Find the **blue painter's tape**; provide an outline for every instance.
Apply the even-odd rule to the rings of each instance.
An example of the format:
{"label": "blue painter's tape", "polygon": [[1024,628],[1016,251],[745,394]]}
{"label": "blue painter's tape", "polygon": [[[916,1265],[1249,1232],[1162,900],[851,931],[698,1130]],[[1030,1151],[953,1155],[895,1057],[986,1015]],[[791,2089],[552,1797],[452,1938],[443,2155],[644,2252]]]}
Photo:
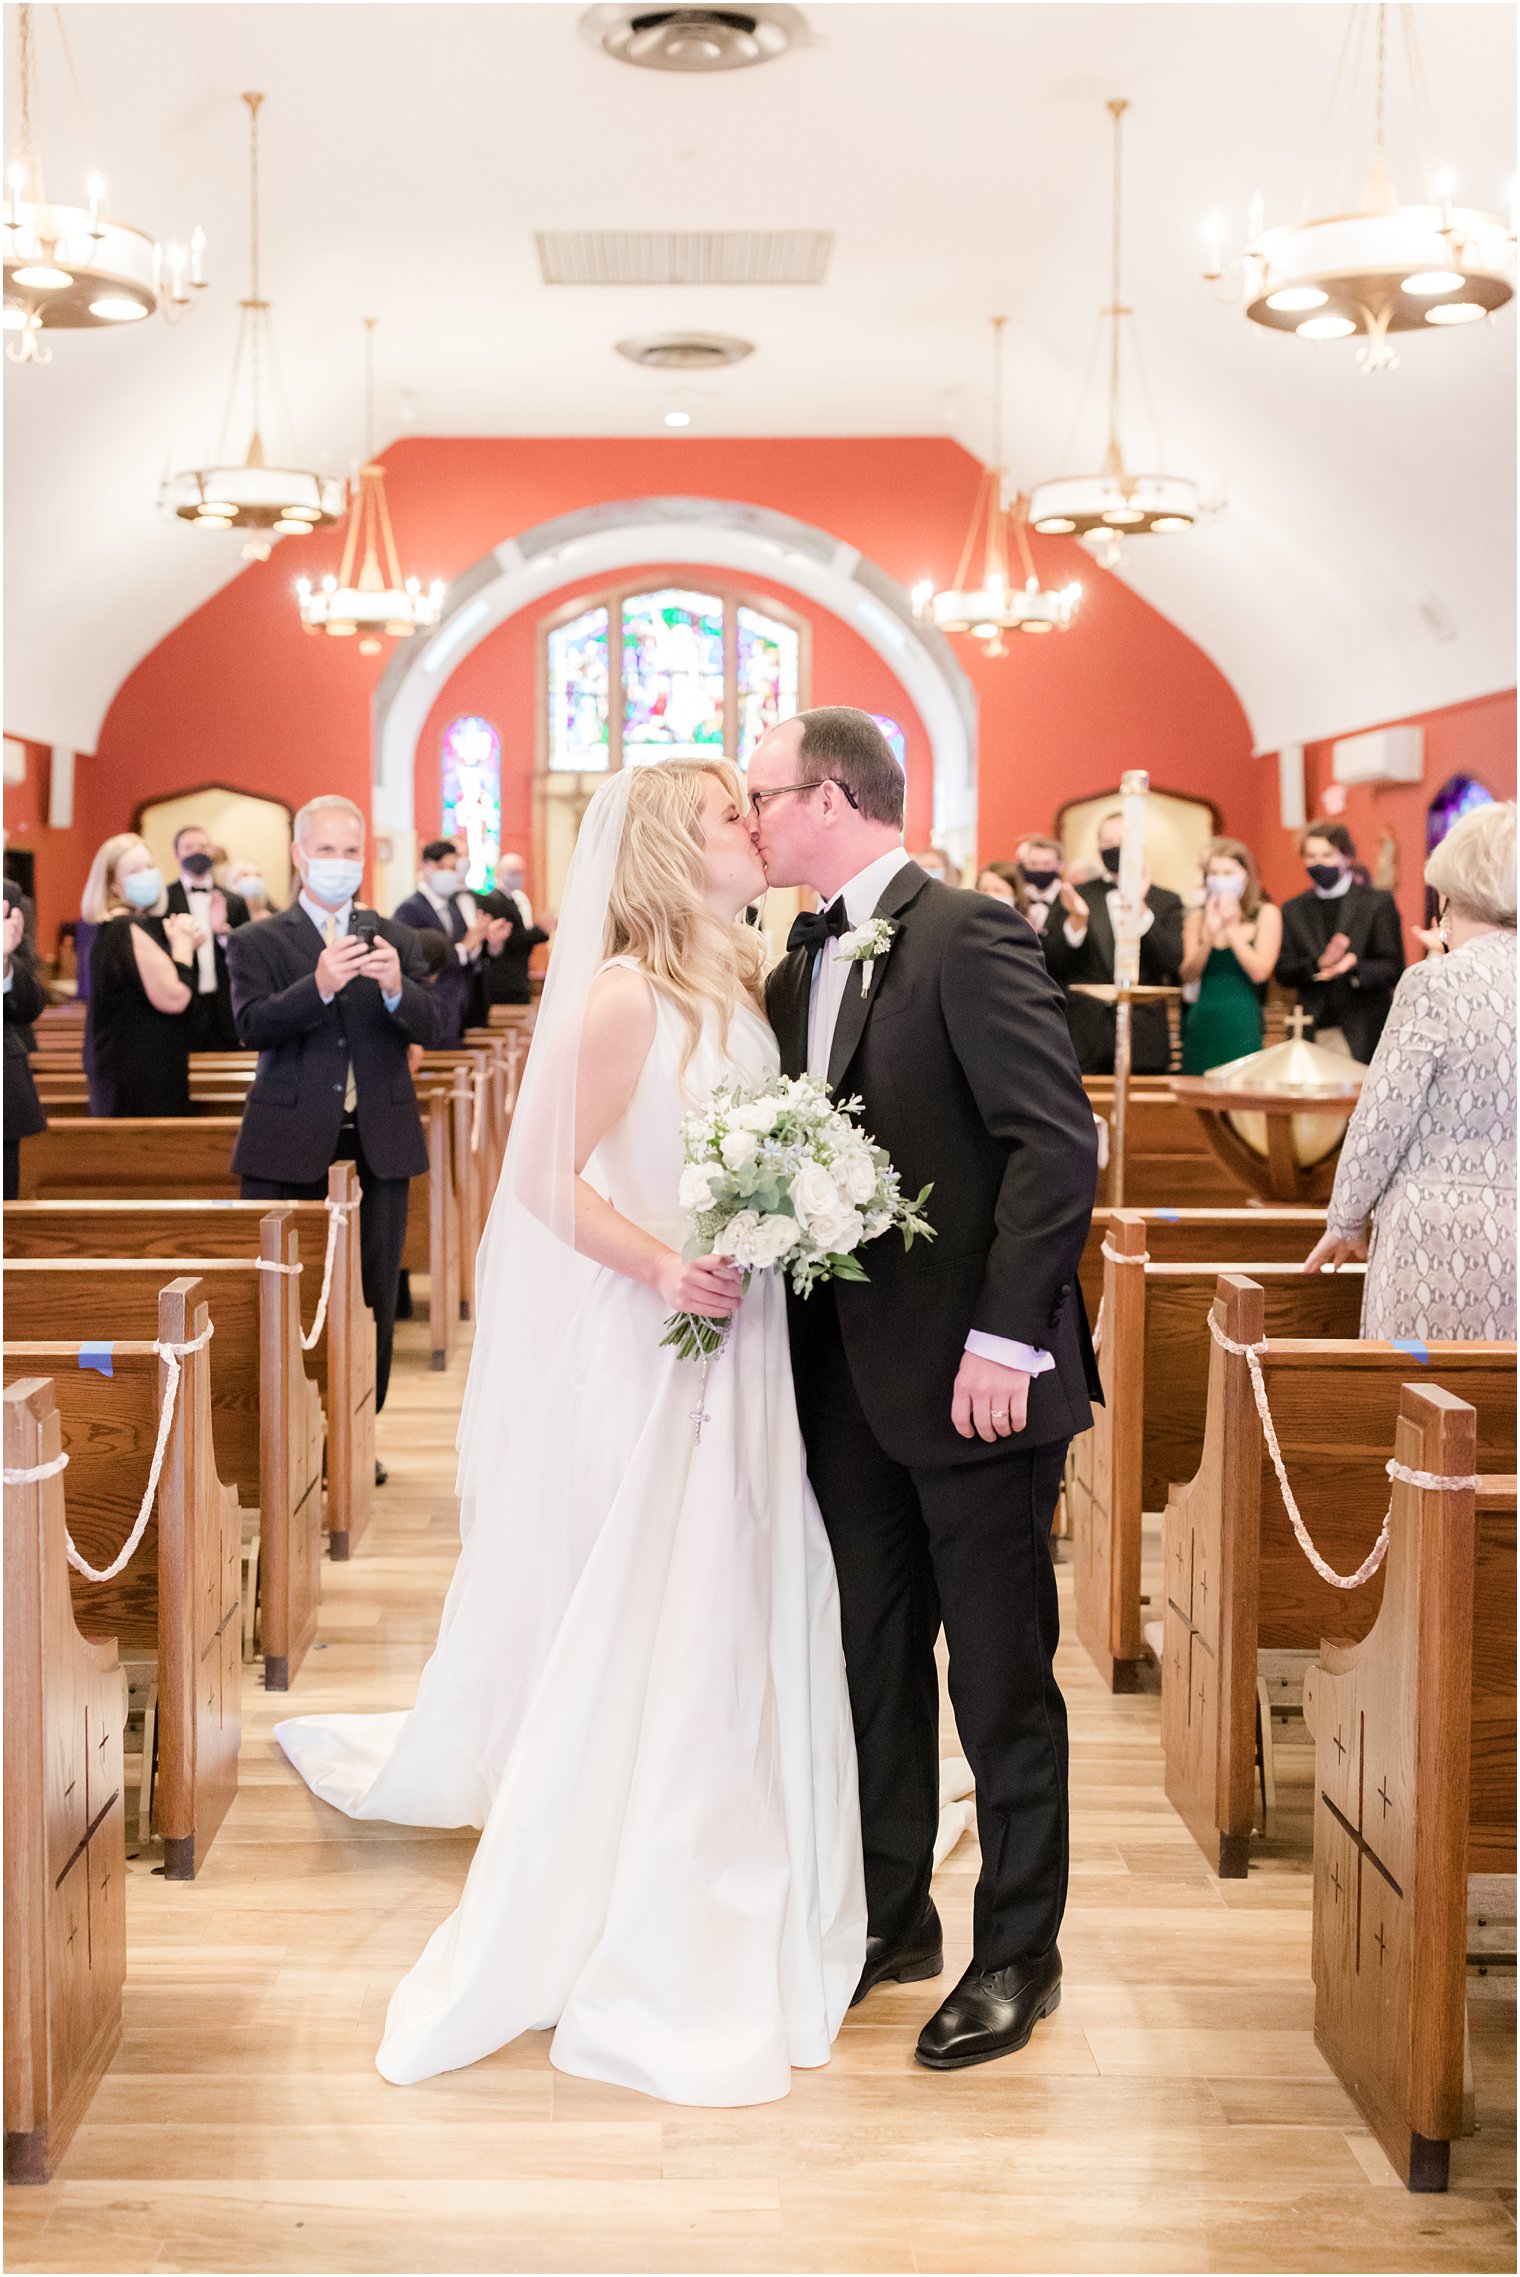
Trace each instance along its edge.
{"label": "blue painter's tape", "polygon": [[81,1344],[78,1354],[78,1365],[81,1370],[93,1370],[108,1378],[114,1378],[113,1345],[108,1342]]}
{"label": "blue painter's tape", "polygon": [[1423,1366],[1429,1363],[1429,1350],[1425,1343],[1416,1339],[1390,1339],[1392,1348],[1405,1352],[1415,1359]]}
{"label": "blue painter's tape", "polygon": [[1152,1217],[1162,1222],[1177,1222],[1180,1217],[1180,1212],[1173,1209],[1156,1209],[1150,1213]]}

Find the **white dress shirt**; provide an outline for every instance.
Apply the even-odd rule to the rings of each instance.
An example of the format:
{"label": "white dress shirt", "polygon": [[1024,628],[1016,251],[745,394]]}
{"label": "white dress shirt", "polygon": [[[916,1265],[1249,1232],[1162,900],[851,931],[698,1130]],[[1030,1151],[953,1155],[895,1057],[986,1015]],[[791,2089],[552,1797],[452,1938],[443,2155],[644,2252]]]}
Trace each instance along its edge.
{"label": "white dress shirt", "polygon": [[[810,988],[807,1067],[810,1074],[826,1078],[834,1032],[852,961],[840,954],[840,942],[830,939],[826,956],[815,953]],[[843,901],[848,929],[856,929],[874,914],[884,894],[909,859],[899,847],[883,855],[852,877],[833,899]],[[982,1331],[971,1330],[964,1348],[974,1355],[1034,1375],[1052,1369],[1056,1363],[1049,1352]]]}
{"label": "white dress shirt", "polygon": [[217,986],[214,938],[211,925],[210,911],[212,888],[182,875],[180,879],[186,894],[189,914],[201,928],[204,938],[195,953],[197,968],[196,994],[215,993]]}
{"label": "white dress shirt", "polygon": [[[1117,953],[1120,897],[1117,885],[1110,885],[1106,896],[1110,925]],[[1079,930],[1074,930],[1073,920],[1068,916],[1063,928],[1067,944],[1074,949],[1081,946],[1087,930],[1085,923]],[[1142,907],[1138,935],[1142,936],[1148,932],[1154,921],[1154,912],[1147,904]]]}

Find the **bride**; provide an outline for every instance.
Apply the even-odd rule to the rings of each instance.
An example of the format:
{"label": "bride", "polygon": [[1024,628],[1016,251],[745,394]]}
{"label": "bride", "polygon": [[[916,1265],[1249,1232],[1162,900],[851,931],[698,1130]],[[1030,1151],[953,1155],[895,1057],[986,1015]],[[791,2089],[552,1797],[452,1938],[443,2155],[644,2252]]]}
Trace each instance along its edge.
{"label": "bride", "polygon": [[[736,773],[724,762],[675,761],[620,771],[589,802],[571,868],[550,974],[477,1273],[479,1320],[458,1438],[462,1552],[414,1707],[404,1715],[299,1717],[275,1727],[283,1751],[316,1793],[353,1817],[483,1829],[460,1901],[392,1996],[377,2065],[397,2084],[473,2063],[527,2030],[552,2028],[556,2068],[690,2105],[745,2105],[786,2095],[792,2067],[823,2065],[862,1971],[866,1930],[854,1751],[831,1555],[806,1475],[789,1368],[783,1286],[712,1259],[682,1263],[681,1120],[722,1081],[773,1079],[779,1054],[758,1002],[760,943],[738,916],[765,888]],[[660,1344],[666,1316],[687,1309],[732,1321],[708,1378]]]}

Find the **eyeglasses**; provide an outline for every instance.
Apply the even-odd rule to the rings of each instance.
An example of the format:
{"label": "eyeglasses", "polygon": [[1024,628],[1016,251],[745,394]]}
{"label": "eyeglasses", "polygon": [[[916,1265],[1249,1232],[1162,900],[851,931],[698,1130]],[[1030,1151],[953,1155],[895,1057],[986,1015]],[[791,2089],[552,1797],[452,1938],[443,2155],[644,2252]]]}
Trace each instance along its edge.
{"label": "eyeglasses", "polygon": [[858,802],[848,787],[833,778],[820,778],[809,781],[778,786],[769,790],[748,792],[750,808],[758,814],[764,802],[795,793],[806,793],[829,784],[839,790],[850,806],[858,811]]}

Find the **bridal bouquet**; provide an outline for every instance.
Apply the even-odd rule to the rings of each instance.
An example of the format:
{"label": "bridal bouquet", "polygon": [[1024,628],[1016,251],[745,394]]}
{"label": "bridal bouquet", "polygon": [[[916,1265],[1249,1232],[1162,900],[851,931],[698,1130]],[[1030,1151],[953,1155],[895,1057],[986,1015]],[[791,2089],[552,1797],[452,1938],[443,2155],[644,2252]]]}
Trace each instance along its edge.
{"label": "bridal bouquet", "polygon": [[[930,1187],[908,1202],[886,1151],[873,1143],[853,1119],[860,1099],[834,1103],[823,1080],[781,1076],[769,1090],[753,1094],[736,1085],[719,1087],[705,1109],[686,1118],[683,1128],[685,1163],[678,1199],[692,1215],[693,1231],[682,1254],[689,1260],[706,1254],[730,1259],[746,1273],[781,1266],[801,1296],[826,1279],[868,1280],[855,1252],[895,1227],[909,1248],[916,1236],[932,1240],[934,1229],[921,1214]],[[684,1312],[668,1319],[663,1344],[674,1345],[683,1358],[709,1358],[721,1348],[729,1323]]]}

